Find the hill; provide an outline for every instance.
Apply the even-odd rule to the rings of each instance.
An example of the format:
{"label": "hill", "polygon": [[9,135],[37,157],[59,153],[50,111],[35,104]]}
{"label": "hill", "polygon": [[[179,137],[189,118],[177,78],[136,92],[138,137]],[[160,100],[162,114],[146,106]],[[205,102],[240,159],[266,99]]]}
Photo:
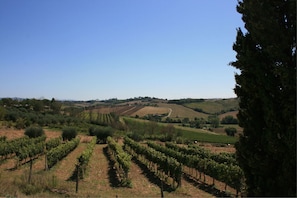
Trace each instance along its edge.
{"label": "hill", "polygon": [[178,119],[189,118],[190,120],[194,120],[194,118],[202,118],[206,119],[210,115],[219,115],[220,118],[225,117],[222,115],[231,115],[236,116],[238,108],[238,101],[236,98],[226,99],[191,99],[169,100],[145,97],[140,97],[138,98],[122,100],[111,99],[106,101],[98,101],[76,102],[71,103],[78,108],[82,108],[82,105],[87,111],[91,111],[97,113],[107,114],[113,112],[118,115],[123,116],[139,117],[152,116],[158,116],[163,119],[165,119],[168,117],[172,119]]}

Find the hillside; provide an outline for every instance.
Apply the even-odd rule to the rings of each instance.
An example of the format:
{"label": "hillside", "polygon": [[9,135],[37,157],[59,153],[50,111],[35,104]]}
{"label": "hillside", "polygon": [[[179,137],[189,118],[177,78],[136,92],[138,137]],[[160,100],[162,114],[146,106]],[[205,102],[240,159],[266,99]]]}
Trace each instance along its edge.
{"label": "hillside", "polygon": [[230,99],[200,99],[195,101],[189,100],[180,100],[179,103],[184,106],[192,109],[196,111],[202,112],[208,114],[217,114],[217,115],[228,112],[238,110],[238,102],[237,98],[232,98]]}
{"label": "hillside", "polygon": [[[237,113],[238,107],[238,101],[236,98],[226,99],[189,99],[171,100],[167,100],[152,98],[144,97],[146,98],[139,98],[123,100],[119,100],[113,99],[110,101],[92,101],[84,102],[85,107],[87,111],[91,111],[95,113],[107,114],[113,112],[120,116],[143,117],[150,115],[162,117],[164,119],[168,117],[172,119],[178,119],[189,118],[191,121],[195,118],[202,118],[206,119],[210,115],[219,115],[220,119],[226,115],[231,115],[235,117]],[[78,103],[74,103],[75,107],[80,107],[83,105]]]}

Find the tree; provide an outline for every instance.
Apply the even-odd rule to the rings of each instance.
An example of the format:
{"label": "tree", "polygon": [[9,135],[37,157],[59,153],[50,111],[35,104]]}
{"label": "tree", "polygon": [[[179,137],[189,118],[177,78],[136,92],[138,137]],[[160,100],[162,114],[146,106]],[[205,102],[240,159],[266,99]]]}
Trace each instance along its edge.
{"label": "tree", "polygon": [[34,126],[30,127],[26,129],[24,134],[28,136],[30,138],[35,138],[40,136],[45,135],[44,130],[40,127],[32,127]]}
{"label": "tree", "polygon": [[212,116],[208,116],[208,121],[211,126],[211,127],[215,128],[219,127],[219,123],[220,123],[218,116],[214,115],[210,115]]}
{"label": "tree", "polygon": [[238,120],[231,115],[229,115],[225,116],[221,121],[221,124],[238,124]]}
{"label": "tree", "polygon": [[228,136],[233,136],[236,134],[234,133],[238,133],[237,132],[236,128],[232,127],[227,127],[229,128],[225,128],[225,131]]}
{"label": "tree", "polygon": [[237,52],[236,61],[230,64],[241,71],[235,75],[236,85],[234,90],[239,99],[239,112],[238,116],[239,124],[243,129],[243,134],[236,145],[236,153],[239,163],[245,174],[247,189],[247,196],[296,196],[296,1],[292,0],[242,0],[238,2],[237,10],[242,16],[246,30],[245,34],[240,28],[237,32],[236,41],[232,48]]}
{"label": "tree", "polygon": [[94,136],[98,137],[97,138],[97,142],[100,143],[106,143],[107,137],[110,136],[112,137],[114,133],[114,129],[110,127],[102,127],[98,126],[96,127],[90,127],[89,130],[89,135]]}
{"label": "tree", "polygon": [[61,109],[62,104],[54,99],[53,97],[50,103],[50,107],[54,113],[59,114]]}
{"label": "tree", "polygon": [[73,139],[77,136],[77,130],[75,128],[71,127],[67,127],[62,130],[62,135],[63,141],[65,140],[69,140],[69,141]]}

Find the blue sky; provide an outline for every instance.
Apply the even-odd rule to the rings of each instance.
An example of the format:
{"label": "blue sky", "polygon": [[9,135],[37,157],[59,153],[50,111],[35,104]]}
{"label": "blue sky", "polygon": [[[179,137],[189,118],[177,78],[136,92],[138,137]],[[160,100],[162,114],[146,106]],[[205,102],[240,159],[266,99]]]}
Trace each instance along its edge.
{"label": "blue sky", "polygon": [[227,64],[235,59],[235,52],[231,49],[236,37],[236,29],[243,26],[240,15],[236,12],[237,0],[126,0],[52,0],[48,1],[32,0],[0,0],[0,97],[47,98],[84,100],[117,98],[122,99],[141,96],[146,96],[171,99],[188,98],[225,98],[236,97],[233,90],[235,86],[234,74],[237,70]]}

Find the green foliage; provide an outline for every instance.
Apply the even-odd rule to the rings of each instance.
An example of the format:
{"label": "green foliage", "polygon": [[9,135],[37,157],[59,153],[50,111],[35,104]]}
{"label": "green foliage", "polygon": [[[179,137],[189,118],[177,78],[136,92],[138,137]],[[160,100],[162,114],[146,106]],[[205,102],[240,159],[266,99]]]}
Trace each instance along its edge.
{"label": "green foliage", "polygon": [[175,144],[166,141],[166,147],[153,143],[149,143],[149,146],[154,148],[165,153],[170,156],[173,157],[183,164],[191,168],[193,168],[205,174],[210,176],[215,179],[225,183],[226,184],[237,190],[237,192],[241,191],[242,184],[243,172],[237,164],[235,157],[229,154],[217,154],[211,153],[202,148],[197,146],[181,147]]}
{"label": "green foliage", "polygon": [[0,120],[9,121],[7,122],[11,123],[11,121],[16,128],[21,129],[34,125],[54,127],[64,125],[73,125],[73,124],[77,125],[83,122],[79,117],[75,117],[70,115],[66,110],[64,115],[60,114],[61,102],[53,100],[52,102],[46,99],[42,100],[31,99],[19,100],[14,100],[10,98],[5,98],[0,100],[0,104],[2,104],[0,107]]}
{"label": "green foliage", "polygon": [[221,124],[238,124],[238,120],[231,115],[229,115],[225,116],[221,121]]}
{"label": "green foliage", "polygon": [[72,139],[72,140],[58,146],[52,149],[46,154],[48,167],[49,168],[53,167],[57,162],[66,156],[77,147],[80,141],[79,137],[74,139]]}
{"label": "green foliage", "polygon": [[47,141],[45,145],[46,147],[46,149],[47,151],[51,150],[51,149],[56,147],[60,145],[62,141],[61,137],[56,137],[58,138],[53,138]]}
{"label": "green foliage", "polygon": [[[77,159],[77,164],[79,168],[79,178],[82,179],[85,177],[87,167],[90,159],[93,153],[94,148],[97,142],[97,138],[95,137],[94,137],[88,145],[87,147]],[[77,177],[77,171],[75,170],[73,175],[72,177],[73,179]]]}
{"label": "green foliage", "polygon": [[219,127],[220,122],[218,116],[214,115],[210,116],[208,116],[208,121],[211,127],[215,128]]}
{"label": "green foliage", "polygon": [[6,141],[7,139],[7,137],[5,136],[0,136],[0,141],[1,143]]}
{"label": "green foliage", "polygon": [[41,127],[37,127],[31,126],[33,127],[30,127],[26,129],[24,134],[28,136],[30,138],[35,138],[41,136],[43,136],[45,134],[43,129]]}
{"label": "green foliage", "polygon": [[132,133],[128,136],[137,141],[139,141],[145,139],[157,140],[157,139],[161,141],[170,141],[174,140],[181,135],[175,127],[171,124],[163,125],[165,124],[159,124],[157,123],[152,121],[146,122],[128,118],[124,118],[124,120],[126,124],[131,132]]}
{"label": "green foliage", "polygon": [[18,149],[27,144],[29,140],[29,138],[30,137],[26,136],[25,137],[14,139],[10,141],[1,142],[0,147],[0,156],[3,158],[8,158],[10,154],[11,155],[18,151]]}
{"label": "green foliage", "polygon": [[241,0],[236,8],[241,15],[245,25],[246,33],[238,28],[236,41],[232,48],[237,52],[236,61],[230,64],[240,71],[235,77],[236,83],[235,92],[239,98],[239,104],[240,108],[238,116],[239,124],[243,129],[243,135],[236,146],[238,160],[245,174],[247,187],[247,196],[266,196],[270,197],[291,196],[296,196],[296,79],[296,1],[278,0],[263,0],[259,1],[247,0]]}
{"label": "green foliage", "polygon": [[72,127],[67,127],[63,129],[62,132],[62,136],[63,140],[70,140],[74,139],[77,135],[77,131],[76,128]]}
{"label": "green foliage", "polygon": [[237,132],[236,128],[232,127],[228,127],[224,129],[226,130],[225,131],[228,136],[233,136],[236,134],[234,133],[238,133]]}
{"label": "green foliage", "polygon": [[89,130],[89,135],[94,136],[98,137],[97,138],[97,141],[100,143],[106,143],[107,137],[109,136],[113,136],[114,132],[114,129],[110,127],[102,127],[98,126],[96,127],[90,127]]}
{"label": "green foliage", "polygon": [[[182,165],[174,158],[165,155],[165,154],[140,144],[127,137],[125,137],[124,142],[125,146],[125,150],[127,150],[133,157],[137,157],[139,161],[140,160],[150,169],[162,180],[164,180],[164,178],[162,178],[160,174],[157,174],[157,172],[162,171],[165,176],[166,174],[166,177],[170,177],[174,180],[172,181],[178,184],[174,187],[178,187],[181,185]],[[152,166],[150,162],[151,162],[157,166]],[[172,183],[173,187],[174,183]],[[145,159],[142,158],[144,157]]]}
{"label": "green foliage", "polygon": [[[237,138],[229,136],[223,135],[212,134],[203,132],[198,132],[190,130],[184,129],[175,128],[173,134],[171,136],[169,132],[167,136],[164,132],[166,125],[165,126],[161,124],[153,125],[149,122],[138,121],[138,120],[128,118],[124,118],[125,122],[129,128],[132,132],[133,133],[128,134],[129,137],[136,141],[140,141],[145,139],[165,141],[174,140],[176,141],[179,137],[184,139],[185,141],[189,141],[210,142],[215,143],[234,144],[237,140]],[[173,130],[171,129],[173,128],[169,127],[168,131]],[[167,125],[168,126],[166,127],[171,126],[173,125]]]}
{"label": "green foliage", "polygon": [[116,169],[119,176],[120,182],[122,185],[123,186],[131,187],[131,180],[128,175],[130,170],[131,162],[131,156],[124,151],[120,145],[116,143],[114,139],[112,137],[108,137],[107,139],[108,147],[109,152],[111,156],[111,159],[114,161],[114,165]]}
{"label": "green foliage", "polygon": [[192,109],[198,112],[205,113],[211,115],[221,114],[227,112],[234,111],[238,110],[238,100],[235,98],[231,98],[233,99],[208,99],[201,101],[195,101],[187,103],[183,103],[184,106]]}

